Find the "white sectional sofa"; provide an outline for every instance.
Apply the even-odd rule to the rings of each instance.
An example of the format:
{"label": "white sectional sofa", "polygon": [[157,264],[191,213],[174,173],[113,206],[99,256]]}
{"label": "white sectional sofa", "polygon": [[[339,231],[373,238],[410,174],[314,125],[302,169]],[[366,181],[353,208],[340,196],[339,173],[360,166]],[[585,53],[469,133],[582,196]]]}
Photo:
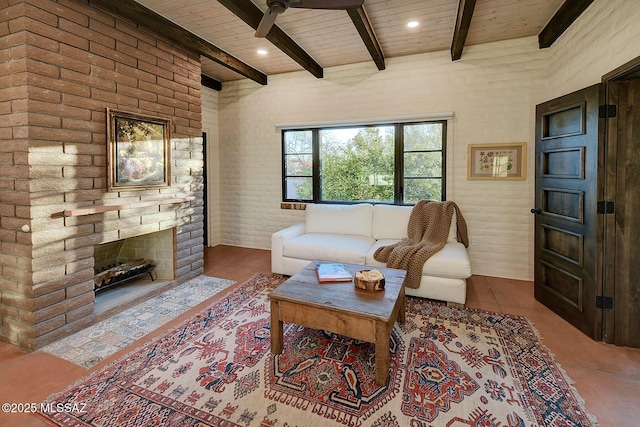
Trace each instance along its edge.
{"label": "white sectional sofa", "polygon": [[[271,256],[272,272],[287,275],[293,275],[314,260],[326,260],[365,265],[373,267],[385,267],[385,264],[374,259],[374,254],[377,248],[394,243],[407,237],[407,227],[412,207],[364,203],[351,205],[311,204],[306,206],[305,221],[291,226],[273,234],[272,239]],[[463,304],[466,300],[466,279],[471,276],[471,268],[465,245],[456,241],[456,221],[453,217],[447,242],[442,250],[433,255],[424,265],[420,285],[417,289],[406,288],[406,294],[421,297]]]}

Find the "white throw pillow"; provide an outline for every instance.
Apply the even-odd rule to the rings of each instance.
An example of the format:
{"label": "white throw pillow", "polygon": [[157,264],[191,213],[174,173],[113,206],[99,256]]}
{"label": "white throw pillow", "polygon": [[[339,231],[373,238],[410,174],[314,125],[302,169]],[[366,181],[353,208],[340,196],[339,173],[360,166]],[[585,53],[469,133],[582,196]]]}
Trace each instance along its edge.
{"label": "white throw pillow", "polygon": [[371,237],[373,205],[369,204],[339,205],[327,204],[310,204],[306,205],[305,224],[307,233],[325,233],[355,235]]}
{"label": "white throw pillow", "polygon": [[373,207],[373,216],[372,237],[377,240],[384,239],[395,239],[399,240],[408,237],[407,233],[408,223],[413,207],[409,206],[402,206],[377,204]]}
{"label": "white throw pillow", "polygon": [[[408,237],[407,229],[409,220],[413,207],[409,206],[383,205],[381,204],[373,206],[373,216],[372,237],[377,240],[384,239],[395,239],[399,240]],[[454,210],[447,240],[449,242],[457,242],[457,236],[456,213]]]}

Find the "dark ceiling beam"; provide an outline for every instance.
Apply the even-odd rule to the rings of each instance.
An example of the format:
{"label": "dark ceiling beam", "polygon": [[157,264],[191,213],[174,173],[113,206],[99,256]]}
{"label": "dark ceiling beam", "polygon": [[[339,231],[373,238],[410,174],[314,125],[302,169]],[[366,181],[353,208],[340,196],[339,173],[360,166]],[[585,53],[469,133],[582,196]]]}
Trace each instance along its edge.
{"label": "dark ceiling beam", "polygon": [[538,35],[539,47],[541,49],[550,47],[573,23],[591,4],[594,0],[566,0]]}
{"label": "dark ceiling beam", "polygon": [[386,68],[384,55],[363,5],[355,9],[348,9],[347,11],[364,43],[377,67],[381,71]]}
{"label": "dark ceiling beam", "polygon": [[222,83],[219,81],[211,77],[204,74],[201,74],[201,85],[208,88],[218,91],[222,91]]}
{"label": "dark ceiling beam", "polygon": [[267,85],[267,75],[254,68],[192,33],[175,23],[167,19],[159,14],[132,0],[90,0],[90,4],[120,15],[137,23],[165,37],[178,44],[186,47],[226,67],[243,76],[263,85]]}
{"label": "dark ceiling beam", "polygon": [[[323,68],[303,49],[290,38],[284,31],[274,24],[265,38],[268,40],[292,59],[317,78],[323,78]],[[264,14],[264,12],[250,0],[218,0],[219,3],[223,5],[252,28],[256,30]]]}
{"label": "dark ceiling beam", "polygon": [[459,0],[458,5],[456,20],[451,46],[451,56],[453,61],[457,60],[461,58],[464,47],[469,30],[476,3],[476,0]]}

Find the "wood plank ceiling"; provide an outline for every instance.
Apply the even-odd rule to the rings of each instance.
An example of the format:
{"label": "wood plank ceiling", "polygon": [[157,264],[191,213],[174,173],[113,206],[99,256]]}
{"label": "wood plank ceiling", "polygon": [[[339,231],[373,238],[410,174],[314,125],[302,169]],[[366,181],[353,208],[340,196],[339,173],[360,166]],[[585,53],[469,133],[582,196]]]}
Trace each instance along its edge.
{"label": "wood plank ceiling", "polygon": [[[247,78],[266,85],[269,75],[304,70],[317,78],[322,78],[324,68],[352,63],[369,62],[380,71],[386,69],[385,59],[414,54],[449,50],[453,61],[464,58],[464,47],[498,41],[538,35],[540,49],[549,47],[594,0],[365,0],[362,7],[350,11],[289,8],[277,17],[276,22],[266,38],[255,38],[254,33],[262,14],[267,8],[267,0],[90,0],[91,4],[125,16],[199,52],[202,56],[203,84],[220,90],[223,82]],[[406,26],[411,20],[419,23],[414,29]]]}

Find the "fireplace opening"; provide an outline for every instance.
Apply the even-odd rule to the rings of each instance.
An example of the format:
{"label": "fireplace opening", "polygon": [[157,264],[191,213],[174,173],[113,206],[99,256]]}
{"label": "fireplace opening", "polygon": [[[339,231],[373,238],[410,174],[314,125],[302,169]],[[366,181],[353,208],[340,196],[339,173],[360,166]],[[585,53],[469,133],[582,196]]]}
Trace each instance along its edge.
{"label": "fireplace opening", "polygon": [[166,290],[175,283],[175,228],[160,231],[96,245],[94,249],[94,286],[95,294],[94,311],[96,322],[126,309]]}
{"label": "fireplace opening", "polygon": [[123,263],[121,262],[116,265],[110,265],[102,271],[94,275],[94,289],[96,293],[137,279],[148,274],[151,281],[155,281],[152,271],[155,266],[151,261],[144,258],[140,258],[133,261]]}

